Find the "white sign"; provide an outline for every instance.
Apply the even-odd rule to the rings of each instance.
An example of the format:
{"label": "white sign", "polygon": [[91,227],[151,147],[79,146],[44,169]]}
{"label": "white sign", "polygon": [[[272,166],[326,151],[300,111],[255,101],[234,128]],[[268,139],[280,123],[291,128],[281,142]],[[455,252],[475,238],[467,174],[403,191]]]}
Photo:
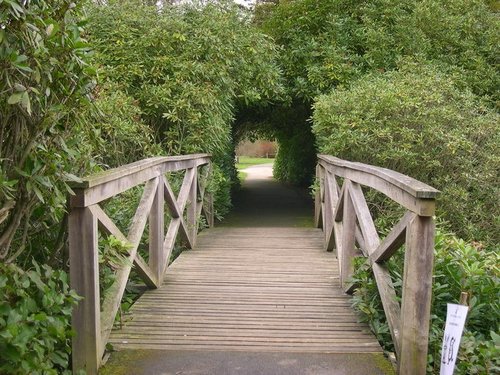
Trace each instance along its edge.
{"label": "white sign", "polygon": [[444,335],[443,340],[440,375],[453,375],[461,338],[468,310],[468,306],[447,303],[447,315]]}

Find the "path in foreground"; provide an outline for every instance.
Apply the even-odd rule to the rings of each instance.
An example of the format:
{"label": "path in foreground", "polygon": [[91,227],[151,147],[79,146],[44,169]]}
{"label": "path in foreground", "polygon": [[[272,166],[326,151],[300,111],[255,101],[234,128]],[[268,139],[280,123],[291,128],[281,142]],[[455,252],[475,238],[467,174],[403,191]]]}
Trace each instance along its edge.
{"label": "path in foreground", "polygon": [[[365,325],[358,322],[349,300],[339,287],[337,262],[333,254],[323,251],[323,234],[319,229],[284,227],[260,227],[255,212],[247,223],[253,227],[219,227],[201,233],[195,249],[182,253],[171,266],[161,289],[145,293],[131,310],[131,317],[122,330],[113,331],[110,342],[121,352],[113,354],[102,374],[211,374],[215,375],[234,374],[256,375],[303,374],[381,374],[392,373],[390,366],[383,358],[380,347]],[[260,195],[259,191],[253,191],[253,197]]]}

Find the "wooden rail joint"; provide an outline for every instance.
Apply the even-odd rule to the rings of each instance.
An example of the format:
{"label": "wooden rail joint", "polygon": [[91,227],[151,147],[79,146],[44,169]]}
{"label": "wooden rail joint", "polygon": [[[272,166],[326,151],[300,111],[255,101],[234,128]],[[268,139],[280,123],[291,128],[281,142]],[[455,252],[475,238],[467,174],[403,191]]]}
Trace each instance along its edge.
{"label": "wooden rail joint", "polygon": [[[72,343],[73,363],[73,371],[85,370],[87,374],[97,374],[108,338],[114,323],[132,266],[148,287],[157,289],[161,286],[177,237],[190,249],[194,246],[199,227],[199,217],[203,215],[208,225],[213,226],[213,199],[206,190],[207,182],[210,176],[210,154],[197,154],[183,156],[150,158],[84,178],[79,183],[72,183],[74,194],[69,201],[69,231],[70,277],[71,286],[79,295],[84,297],[74,309],[72,317],[72,326],[76,333]],[[114,283],[106,292],[101,307],[99,286],[98,245],[98,230],[105,236],[111,235],[128,245],[127,261],[116,270]],[[127,234],[123,234],[99,204],[104,201],[132,188],[144,184],[143,193]],[[165,173],[185,171],[181,187],[176,197]],[[138,252],[143,233],[149,221],[149,262],[145,261]],[[165,229],[165,214],[170,216],[169,227]],[[200,170],[205,165],[204,173]]]}
{"label": "wooden rail joint", "polygon": [[[320,186],[316,189],[315,220],[317,227],[322,227],[325,234],[325,246],[328,251],[335,250],[339,263],[341,283],[345,291],[351,292],[354,286],[350,283],[354,270],[353,259],[360,253],[367,257],[373,272],[396,350],[398,362],[398,373],[403,374],[425,374],[426,368],[432,284],[432,275],[434,244],[434,225],[435,201],[439,191],[421,182],[392,170],[355,162],[345,161],[329,155],[318,155],[317,178]],[[374,189],[406,208],[405,214],[384,239],[380,239],[363,193],[362,186]],[[404,269],[401,306],[397,300],[396,293],[386,263],[403,244],[405,249]],[[342,186],[338,185],[340,179],[344,180]]]}

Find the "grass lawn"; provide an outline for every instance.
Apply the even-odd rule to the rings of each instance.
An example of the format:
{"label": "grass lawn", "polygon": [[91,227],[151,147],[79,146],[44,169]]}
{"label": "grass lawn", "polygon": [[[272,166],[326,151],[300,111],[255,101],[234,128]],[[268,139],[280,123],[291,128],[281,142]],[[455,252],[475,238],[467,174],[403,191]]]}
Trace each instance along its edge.
{"label": "grass lawn", "polygon": [[244,169],[250,166],[262,164],[274,163],[274,159],[270,158],[260,158],[250,157],[240,156],[239,159],[239,163],[236,164],[236,168],[239,170]]}
{"label": "grass lawn", "polygon": [[242,182],[246,179],[247,174],[241,171],[241,170],[254,165],[265,164],[274,163],[274,159],[272,158],[260,158],[252,157],[240,156],[239,159],[239,163],[235,164],[238,171],[238,177],[241,182]]}

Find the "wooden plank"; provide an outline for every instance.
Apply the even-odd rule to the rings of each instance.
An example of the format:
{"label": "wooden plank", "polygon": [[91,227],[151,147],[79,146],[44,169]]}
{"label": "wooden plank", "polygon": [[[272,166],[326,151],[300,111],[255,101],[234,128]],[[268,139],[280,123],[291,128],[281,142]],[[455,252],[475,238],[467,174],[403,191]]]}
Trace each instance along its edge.
{"label": "wooden plank", "polygon": [[190,197],[191,187],[196,176],[196,168],[191,168],[186,170],[180,190],[177,199],[177,204],[180,216],[181,216],[185,208]]}
{"label": "wooden plank", "polygon": [[[197,165],[209,164],[210,156],[209,154],[193,154],[191,155],[186,155],[162,157],[156,157],[145,159],[122,166],[81,178],[81,181],[72,181],[68,183],[72,188],[89,188],[122,178],[132,176],[142,171],[161,166],[166,169],[163,173],[182,170],[193,166],[193,161],[201,161],[202,164]],[[136,185],[147,181],[143,180],[136,183]],[[163,166],[169,164],[168,168]]]}
{"label": "wooden plank", "polygon": [[[321,232],[314,229],[274,229],[275,239],[270,229],[252,229],[250,234],[240,229],[220,229],[207,231],[200,238],[205,237],[206,241],[200,241],[193,250],[183,252],[171,266],[164,280],[164,288],[146,292],[131,309],[130,321],[126,321],[123,329],[113,331],[110,342],[117,348],[145,348],[191,350],[196,349],[227,350],[321,352],[380,352],[381,348],[370,333],[366,324],[359,323],[351,307],[349,298],[339,289],[338,268],[333,254],[322,251]],[[217,237],[216,244],[226,239],[226,247],[209,247],[215,242],[211,238],[212,233]],[[268,244],[282,243],[281,249],[276,249]],[[309,245],[303,248],[295,245],[301,241]],[[253,241],[254,247],[250,246],[246,241]]]}
{"label": "wooden plank", "polygon": [[147,287],[152,288],[159,288],[161,284],[160,285],[157,278],[157,274],[153,271],[139,253],[136,253],[134,260],[135,271],[136,271],[138,275],[143,281]]}
{"label": "wooden plank", "polygon": [[328,223],[325,229],[326,237],[326,251],[332,251],[336,247],[335,226],[334,213],[339,205],[340,200],[338,186],[335,179],[335,176],[326,171],[324,175],[329,176],[325,180],[325,185],[324,189],[328,197],[328,208],[327,210],[328,216],[326,219]]}
{"label": "wooden plank", "polygon": [[315,193],[315,217],[314,224],[316,228],[323,228],[322,211],[322,195],[323,173],[323,169],[318,163],[316,166],[316,183],[317,185]]}
{"label": "wooden plank", "polygon": [[381,192],[391,199],[398,203],[407,209],[421,216],[433,216],[435,212],[435,198],[415,198],[413,195],[378,176],[357,171],[352,171],[348,173],[345,170],[326,164],[325,168],[333,173],[335,173],[341,177],[348,178],[355,182],[375,189]]}
{"label": "wooden plank", "polygon": [[358,181],[357,177],[362,175],[366,176],[371,175],[379,178],[388,182],[393,186],[410,194],[415,198],[432,199],[436,198],[439,193],[439,191],[426,184],[395,171],[384,168],[356,162],[351,162],[327,155],[318,155],[319,161],[336,168],[334,170],[339,171],[338,175],[359,183],[366,185],[363,181]]}
{"label": "wooden plank", "polygon": [[[341,284],[345,291],[349,286],[349,280],[352,276],[354,271],[354,265],[353,263],[356,252],[355,251],[355,240],[356,218],[352,200],[351,201],[350,192],[351,182],[345,179],[343,187],[344,192],[343,197],[343,212],[342,219],[343,227],[341,240],[342,244],[342,253],[339,253],[340,275]],[[339,206],[341,204],[339,200]]]}
{"label": "wooden plank", "polygon": [[394,287],[388,270],[384,264],[372,263],[372,269],[376,282],[377,286],[389,327],[392,339],[396,349],[396,354],[399,359],[400,353],[400,345],[401,323],[400,319],[401,311],[396,295]]}
{"label": "wooden plank", "polygon": [[367,251],[368,255],[374,251],[380,243],[380,239],[377,232],[362,190],[360,185],[352,182],[349,193],[355,210],[362,236],[362,242]]}
{"label": "wooden plank", "polygon": [[164,191],[164,201],[166,204],[168,208],[170,214],[172,218],[177,218],[183,215],[180,209],[177,204],[177,199],[168,181],[165,177],[163,177]]}
{"label": "wooden plank", "polygon": [[[133,246],[130,242],[126,237],[103,210],[100,206],[96,204],[88,207],[93,214],[98,220],[98,224],[100,229],[108,235],[112,235],[121,241]],[[148,287],[155,288],[159,287],[156,279],[153,273],[148,266],[137,254],[133,261],[137,269],[138,274]]]}
{"label": "wooden plank", "polygon": [[197,213],[198,211],[197,207],[198,201],[198,196],[197,189],[198,185],[197,178],[197,173],[195,169],[193,175],[190,187],[188,197],[188,204],[186,218],[187,223],[188,237],[191,239],[190,244],[190,249],[195,245],[197,232],[198,232],[198,217]]}
{"label": "wooden plank", "polygon": [[137,251],[145,225],[155,197],[159,180],[156,178],[147,182],[140,202],[131,223],[129,232],[127,238],[132,245],[127,258],[128,262],[124,264],[116,271],[115,280],[111,286],[106,292],[102,308],[101,321],[101,333],[102,347],[104,347],[108,339],[123,295],[133,262],[136,257]]}
{"label": "wooden plank", "polygon": [[401,353],[398,365],[400,374],[426,374],[430,312],[431,304],[434,243],[434,235],[435,227],[433,218],[416,216],[408,226],[406,232],[405,257],[401,311]]}
{"label": "wooden plank", "polygon": [[179,161],[170,163],[168,162],[149,167],[130,174],[127,173],[123,176],[113,179],[109,176],[104,178],[105,182],[92,183],[92,186],[87,188],[73,188],[76,194],[70,198],[70,203],[71,207],[84,207],[95,204],[121,193],[144,182],[169,172],[182,170],[186,168],[195,168],[201,165],[209,163],[209,157],[203,158]]}
{"label": "wooden plank", "polygon": [[378,247],[370,256],[371,262],[382,262],[386,261],[404,244],[406,233],[406,229],[408,225],[416,216],[413,212],[407,211],[403,217],[392,229],[390,233],[386,236],[382,242]]}
{"label": "wooden plank", "polygon": [[335,210],[333,214],[334,218],[335,221],[338,222],[342,221],[343,217],[344,209],[344,205],[346,190],[347,187],[346,182],[349,180],[345,180],[343,185],[339,193],[338,194],[338,204],[335,208]]}

